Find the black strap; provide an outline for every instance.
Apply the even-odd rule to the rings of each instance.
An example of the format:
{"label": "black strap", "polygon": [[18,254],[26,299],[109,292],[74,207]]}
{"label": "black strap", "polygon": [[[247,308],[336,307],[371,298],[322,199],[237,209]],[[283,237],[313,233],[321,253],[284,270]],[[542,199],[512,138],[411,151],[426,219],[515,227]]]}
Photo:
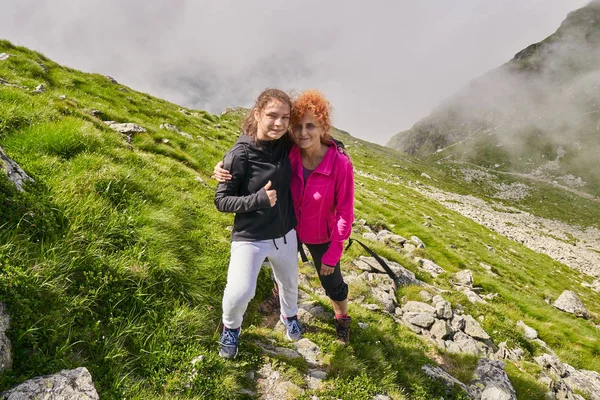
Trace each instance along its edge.
{"label": "black strap", "polygon": [[298,250],[298,251],[300,254],[302,262],[305,263],[309,261],[307,256],[304,250],[303,245],[298,237],[297,236]]}
{"label": "black strap", "polygon": [[375,258],[377,262],[381,265],[386,272],[398,287],[403,285],[402,280],[395,274],[384,260],[372,250],[364,244],[358,240],[350,238],[348,244],[345,249],[346,251],[351,246],[353,242],[356,242],[362,246],[369,254]]}

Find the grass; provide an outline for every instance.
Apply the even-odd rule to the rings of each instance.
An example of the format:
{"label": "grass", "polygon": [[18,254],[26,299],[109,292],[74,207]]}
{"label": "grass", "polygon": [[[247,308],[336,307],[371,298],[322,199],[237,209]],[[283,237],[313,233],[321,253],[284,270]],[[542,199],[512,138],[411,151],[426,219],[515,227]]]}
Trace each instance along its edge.
{"label": "grass", "polygon": [[[0,375],[0,391],[30,378],[80,366],[89,368],[101,398],[158,399],[175,398],[249,398],[241,389],[257,389],[245,373],[258,370],[266,361],[299,384],[306,365],[296,360],[266,359],[255,342],[273,340],[283,346],[282,338],[262,327],[256,306],[270,291],[270,277],[261,272],[256,298],[249,306],[239,358],[228,363],[217,356],[221,296],[225,284],[229,253],[229,230],[233,216],[218,213],[213,204],[215,183],[209,178],[213,167],[238,136],[239,112],[216,116],[197,110],[179,111],[180,107],[109,81],[101,75],[87,74],[57,65],[40,54],[0,40],[0,51],[12,55],[0,64],[0,77],[17,86],[0,86],[0,146],[36,180],[21,193],[0,173],[0,297],[7,306],[13,324],[8,333],[14,348],[14,368]],[[515,322],[522,318],[566,361],[577,367],[600,371],[600,344],[593,324],[599,324],[600,295],[580,285],[584,277],[565,266],[498,235],[412,190],[417,180],[455,192],[481,194],[484,189],[459,182],[451,168],[427,164],[384,147],[361,141],[340,130],[334,133],[349,149],[357,173],[356,217],[406,237],[417,236],[427,245],[419,254],[436,262],[448,272],[435,279],[419,271],[413,261],[383,245],[371,244],[378,253],[411,269],[420,279],[448,290],[450,274],[468,267],[485,293],[500,293],[498,298],[484,305],[472,305],[460,294],[444,295],[454,306],[462,305],[468,313],[485,316],[484,326],[496,342],[505,341],[525,348],[526,360],[506,368],[521,398],[537,398],[536,371],[531,365],[532,356],[541,352],[523,337]],[[445,356],[449,370],[467,382],[473,368],[473,360],[441,354],[387,316],[351,305],[353,320],[370,324],[364,331],[353,324],[352,343],[347,349],[332,343],[333,325],[320,321],[306,336],[319,345],[326,356],[328,375],[323,390],[306,391],[303,397],[371,399],[375,393],[387,393],[396,399],[462,398],[459,393],[450,394],[423,374],[419,367]],[[593,316],[589,322],[566,315],[544,303],[545,296],[555,299],[563,290],[575,288]],[[535,203],[535,212],[552,214],[569,201],[574,205],[567,217],[580,222],[598,212],[544,186],[545,195],[556,197],[557,206],[546,211]],[[131,144],[90,113],[95,109],[103,119],[138,123],[149,131],[135,136]],[[350,299],[365,296],[372,302],[367,285],[350,285]],[[343,268],[347,271],[353,258],[364,254],[356,245],[343,255]],[[398,298],[419,300],[419,286],[399,290]],[[192,136],[192,140],[159,127],[169,122]],[[30,90],[40,83],[46,84],[47,92],[35,95]],[[489,264],[497,276],[490,276],[479,263]],[[320,284],[312,271],[307,268],[313,286]],[[194,367],[190,362],[198,356],[204,356]],[[331,312],[329,301],[318,300]]]}

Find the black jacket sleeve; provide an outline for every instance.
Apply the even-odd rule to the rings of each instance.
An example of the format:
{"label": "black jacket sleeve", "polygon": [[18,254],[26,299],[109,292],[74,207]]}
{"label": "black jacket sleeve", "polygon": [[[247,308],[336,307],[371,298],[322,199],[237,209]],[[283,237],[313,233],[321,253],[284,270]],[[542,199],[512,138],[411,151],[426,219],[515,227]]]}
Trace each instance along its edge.
{"label": "black jacket sleeve", "polygon": [[264,188],[255,193],[248,195],[240,195],[241,190],[241,186],[245,180],[248,160],[246,152],[242,145],[236,145],[225,154],[223,162],[224,162],[223,168],[229,171],[232,176],[231,180],[218,184],[214,201],[217,209],[221,212],[242,213],[255,211],[261,208],[270,208],[270,202]]}

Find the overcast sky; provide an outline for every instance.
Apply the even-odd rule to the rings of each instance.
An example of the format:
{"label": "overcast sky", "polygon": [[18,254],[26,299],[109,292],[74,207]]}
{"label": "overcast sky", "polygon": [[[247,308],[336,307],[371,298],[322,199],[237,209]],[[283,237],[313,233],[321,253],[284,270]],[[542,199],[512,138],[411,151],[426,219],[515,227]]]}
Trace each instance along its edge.
{"label": "overcast sky", "polygon": [[394,134],[406,129],[425,116],[440,102],[473,79],[506,62],[518,51],[545,38],[556,30],[569,12],[586,4],[589,0],[402,0],[370,1],[343,0],[297,2],[266,0],[254,1],[212,0],[0,0],[0,38],[37,50],[59,63],[85,71],[106,74],[131,87],[191,108],[207,109],[215,114],[230,106],[250,106],[260,91],[267,87],[300,90],[310,88],[320,88],[334,105],[333,124],[357,137],[383,144]]}

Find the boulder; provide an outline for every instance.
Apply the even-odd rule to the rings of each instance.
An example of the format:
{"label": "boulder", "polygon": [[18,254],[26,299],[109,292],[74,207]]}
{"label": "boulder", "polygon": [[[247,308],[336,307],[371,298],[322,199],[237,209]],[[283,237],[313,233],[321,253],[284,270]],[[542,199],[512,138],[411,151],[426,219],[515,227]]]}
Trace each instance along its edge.
{"label": "boulder", "polygon": [[420,368],[431,379],[443,382],[446,387],[451,391],[457,386],[461,388],[465,392],[467,392],[467,386],[455,378],[439,367],[435,366],[425,365]]}
{"label": "boulder", "polygon": [[451,338],[454,332],[446,320],[435,320],[435,321],[430,330],[430,333],[433,338],[445,340]]}
{"label": "boulder", "polygon": [[442,267],[438,265],[434,262],[430,260],[426,259],[419,258],[415,258],[415,259],[421,268],[435,278],[441,274],[443,274],[445,271]]}
{"label": "boulder", "polygon": [[463,331],[470,336],[477,339],[484,340],[489,340],[490,336],[486,333],[476,320],[470,315],[466,315],[464,318],[465,322],[465,326]]}
{"label": "boulder", "polygon": [[414,301],[407,301],[402,307],[403,312],[407,312],[422,313],[429,314],[433,315],[435,312],[435,308],[428,304],[422,302]]}
{"label": "boulder", "polygon": [[425,248],[425,244],[421,241],[421,239],[416,236],[412,236],[411,238],[411,242],[418,248]]}
{"label": "boulder", "polygon": [[474,304],[479,303],[486,303],[486,301],[481,298],[477,293],[472,290],[468,288],[464,288],[462,291],[466,296],[469,301]]}
{"label": "boulder", "polygon": [[422,328],[428,329],[434,324],[435,320],[432,314],[421,313],[411,312],[405,312],[402,316],[403,321],[405,320],[412,324]]}
{"label": "boulder", "polygon": [[110,128],[124,134],[128,135],[132,135],[136,133],[140,133],[147,132],[147,130],[139,125],[134,123],[110,123],[112,124],[108,124]]}
{"label": "boulder", "polygon": [[517,400],[516,393],[504,369],[505,364],[501,361],[496,361],[482,358],[477,365],[473,380],[469,384],[468,389],[469,393],[476,399],[487,400]]}
{"label": "boulder", "polygon": [[454,274],[455,281],[455,285],[460,286],[471,288],[473,287],[473,278],[472,273],[471,271],[467,269],[468,270],[462,270]]}
{"label": "boulder", "polygon": [[589,318],[588,312],[584,305],[574,291],[565,290],[553,304],[553,306],[565,312],[573,314],[579,317],[585,318]]}
{"label": "boulder", "polygon": [[434,314],[436,318],[446,319],[447,320],[451,319],[453,315],[452,311],[451,304],[447,301],[440,295],[433,296],[432,303],[434,304],[435,312]]}
{"label": "boulder", "polygon": [[95,400],[100,398],[94,386],[91,375],[86,368],[81,367],[71,370],[62,370],[56,374],[32,379],[25,382],[7,391],[0,394],[0,398],[4,400],[47,399],[60,400]]}
{"label": "boulder", "polygon": [[366,232],[362,234],[362,237],[368,240],[374,241],[378,241],[378,239],[377,235],[372,232]]}
{"label": "boulder", "polygon": [[9,158],[2,147],[0,147],[0,169],[4,170],[7,175],[9,180],[14,183],[18,190],[23,191],[23,187],[25,182],[29,181],[33,182],[33,179],[24,172],[19,165]]}
{"label": "boulder", "polygon": [[519,320],[517,323],[517,327],[521,328],[524,333],[525,338],[530,339],[528,340],[533,340],[538,338],[538,333],[535,329],[530,327],[523,322],[523,321]]}

